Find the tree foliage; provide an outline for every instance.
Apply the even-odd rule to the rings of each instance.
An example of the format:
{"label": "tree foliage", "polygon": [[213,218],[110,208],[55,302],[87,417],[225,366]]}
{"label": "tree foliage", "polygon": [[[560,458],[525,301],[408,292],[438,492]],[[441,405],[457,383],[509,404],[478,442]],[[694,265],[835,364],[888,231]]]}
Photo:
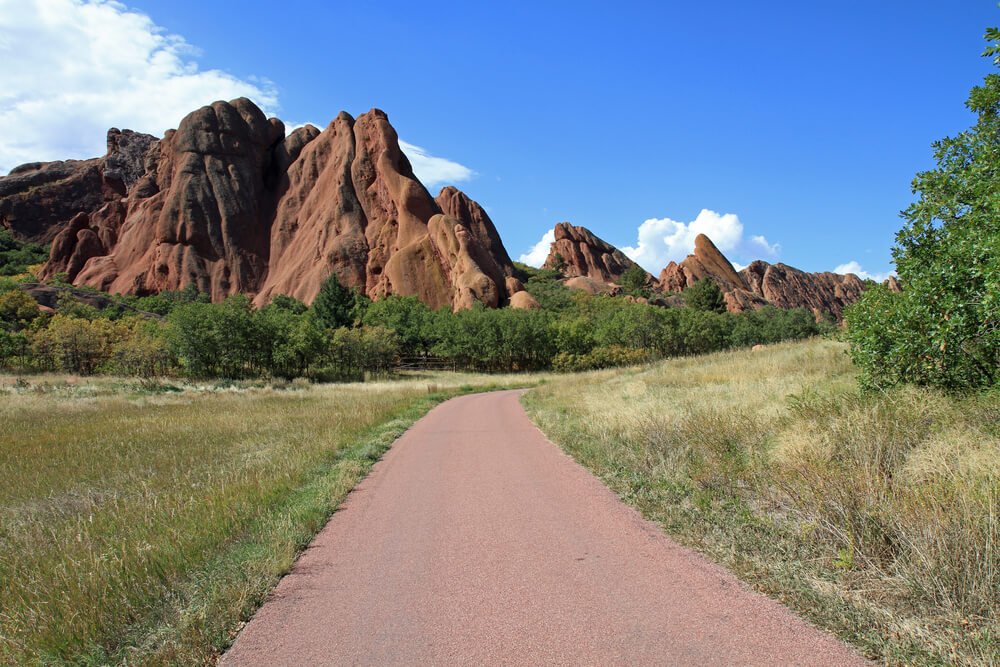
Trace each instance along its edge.
{"label": "tree foliage", "polygon": [[0,276],[14,276],[26,273],[31,266],[43,263],[48,259],[48,252],[46,248],[39,244],[27,242],[21,242],[15,239],[12,233],[6,229],[0,229]]}
{"label": "tree foliage", "polygon": [[318,293],[312,305],[313,310],[320,323],[327,328],[334,329],[342,327],[352,326],[359,314],[358,310],[364,306],[364,299],[354,290],[349,289],[341,283],[335,274],[331,274],[321,285]]}
{"label": "tree foliage", "polygon": [[693,308],[665,308],[566,288],[553,270],[530,270],[526,284],[548,305],[541,310],[491,309],[479,307],[454,313],[446,307],[435,312],[415,297],[390,296],[371,302],[328,280],[323,297],[309,306],[288,296],[278,295],[264,308],[255,308],[245,295],[234,295],[217,304],[192,289],[143,297],[119,297],[101,311],[67,292],[60,296],[55,313],[42,312],[32,297],[15,286],[0,293],[0,365],[10,368],[81,373],[113,373],[140,376],[172,374],[201,378],[297,378],[356,381],[390,372],[403,356],[447,361],[452,367],[489,372],[503,372],[547,369],[576,370],[640,363],[648,360],[810,336],[821,330],[808,312],[770,309],[738,314]]}
{"label": "tree foliage", "polygon": [[[896,239],[893,255],[903,292],[896,293],[876,286],[846,313],[853,358],[863,371],[863,383],[876,388],[906,382],[959,389],[997,385],[1000,360],[1000,75],[991,72],[970,94],[966,105],[977,117],[976,123],[966,131],[933,143],[936,168],[916,174],[912,187],[917,200],[900,214],[905,222]],[[991,43],[984,55],[997,59],[1000,49],[1000,33],[992,27],[985,35]]]}
{"label": "tree foliage", "polygon": [[703,278],[685,289],[683,295],[685,303],[688,307],[705,312],[721,313],[726,311],[726,305],[723,293],[715,281],[710,278]]}
{"label": "tree foliage", "polygon": [[637,264],[631,264],[622,274],[619,279],[619,283],[625,292],[637,295],[648,296],[648,286],[649,277],[647,271]]}

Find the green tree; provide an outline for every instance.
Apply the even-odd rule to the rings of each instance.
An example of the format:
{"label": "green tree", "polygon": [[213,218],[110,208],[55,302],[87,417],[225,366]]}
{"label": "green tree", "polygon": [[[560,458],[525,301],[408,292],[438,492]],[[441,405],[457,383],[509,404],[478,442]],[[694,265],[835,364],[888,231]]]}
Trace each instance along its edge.
{"label": "green tree", "polygon": [[112,370],[116,373],[146,377],[165,375],[173,363],[173,356],[170,352],[162,327],[157,321],[138,317],[130,317],[120,321],[118,326],[122,336],[113,346],[111,352]]}
{"label": "green tree", "polygon": [[341,284],[335,273],[331,274],[321,285],[318,293],[312,305],[313,310],[319,322],[327,328],[332,329],[354,325],[356,313],[360,301],[358,293]]}
{"label": "green tree", "polygon": [[272,300],[268,307],[290,312],[296,314],[303,314],[308,310],[308,306],[304,302],[289,296],[282,294],[277,294]]}
{"label": "green tree", "polygon": [[[393,331],[398,338],[402,353],[408,355],[427,354],[438,338],[436,322],[436,314],[415,296],[404,296],[390,295],[370,303],[361,320],[367,326],[381,326]],[[450,312],[442,315],[442,317],[451,317]]]}
{"label": "green tree", "polygon": [[[975,388],[998,384],[1000,363],[1000,161],[1000,75],[992,73],[970,93],[966,106],[978,117],[971,129],[933,143],[936,168],[916,174],[912,187],[918,199],[901,213],[904,223],[892,252],[903,291],[896,294],[880,287],[870,290],[846,314],[853,359],[863,370],[862,382],[879,388],[904,381],[953,389]],[[991,27],[985,34],[990,44],[984,53],[1000,66],[1000,31]]]}
{"label": "green tree", "polygon": [[684,290],[683,295],[686,305],[697,310],[708,312],[722,313],[726,311],[726,305],[724,297],[718,285],[710,278],[703,278]]}
{"label": "green tree", "polygon": [[0,295],[0,328],[15,332],[23,329],[30,325],[40,314],[38,303],[27,293],[17,289]]}
{"label": "green tree", "polygon": [[168,339],[172,352],[182,359],[187,373],[197,377],[211,377],[219,374],[219,366],[222,353],[222,342],[218,333],[217,316],[217,307],[209,303],[193,302],[175,307],[168,318]]}
{"label": "green tree", "polygon": [[33,351],[41,360],[44,367],[59,369],[64,371],[86,375],[93,374],[101,366],[111,360],[113,347],[126,336],[127,332],[121,324],[105,319],[87,320],[79,317],[56,314],[46,327],[33,333],[32,342]]}
{"label": "green tree", "polygon": [[636,264],[632,264],[621,275],[619,281],[620,286],[628,293],[645,295],[648,286],[649,274],[640,266]]}

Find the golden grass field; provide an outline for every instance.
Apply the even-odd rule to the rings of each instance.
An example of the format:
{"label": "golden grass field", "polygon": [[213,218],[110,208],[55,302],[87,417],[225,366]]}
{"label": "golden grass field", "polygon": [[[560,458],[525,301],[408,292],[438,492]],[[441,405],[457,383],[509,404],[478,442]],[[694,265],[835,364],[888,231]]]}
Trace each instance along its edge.
{"label": "golden grass field", "polygon": [[618,494],[681,541],[700,550],[755,585],[858,646],[870,656],[895,664],[993,664],[1000,654],[1000,395],[949,397],[934,391],[911,388],[875,395],[860,395],[845,345],[828,339],[772,346],[758,352],[743,350],[672,360],[640,368],[564,376],[527,394],[524,401],[535,422],[558,444],[607,483]]}
{"label": "golden grass field", "polygon": [[874,657],[892,664],[989,664],[1000,651],[1000,555],[1000,395],[953,397],[915,387],[877,395],[860,395],[843,343],[818,340],[666,361],[641,367],[569,375],[493,376],[440,373],[361,384],[188,383],[60,376],[0,377],[0,663],[208,664],[221,652],[341,501],[394,439],[438,401],[462,391],[543,383],[523,398],[531,416],[552,439],[666,531]]}
{"label": "golden grass field", "polygon": [[345,385],[236,386],[139,383],[105,378],[37,377],[24,380],[0,376],[0,664],[79,662],[92,663],[195,664],[208,662],[223,649],[343,498],[396,437],[436,402],[474,386],[524,384],[529,377],[434,374],[410,379]]}

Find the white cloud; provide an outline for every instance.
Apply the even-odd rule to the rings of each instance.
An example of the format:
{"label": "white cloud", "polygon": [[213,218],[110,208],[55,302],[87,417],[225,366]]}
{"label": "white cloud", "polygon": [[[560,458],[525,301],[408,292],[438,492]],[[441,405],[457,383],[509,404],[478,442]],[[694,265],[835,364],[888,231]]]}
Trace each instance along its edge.
{"label": "white cloud", "polygon": [[763,250],[772,257],[777,255],[781,245],[769,243],[764,236],[754,236],[748,242],[743,238],[744,228],[738,216],[731,213],[722,214],[703,208],[694,221],[682,222],[667,218],[645,220],[638,228],[638,243],[634,246],[621,248],[625,254],[655,275],[670,261],[680,261],[693,251],[695,238],[700,234],[706,234],[724,254],[736,252],[750,256],[756,256]]}
{"label": "white cloud", "polygon": [[880,283],[886,281],[890,275],[896,275],[891,271],[883,273],[872,273],[865,271],[860,263],[854,259],[850,261],[839,265],[833,269],[833,273],[843,274],[852,273],[863,279],[869,279]]}
{"label": "white cloud", "polygon": [[768,256],[775,257],[780,254],[781,246],[777,243],[771,245],[763,235],[755,235],[750,238],[750,243],[754,248],[758,248],[764,251]]}
{"label": "white cloud", "polygon": [[401,148],[408,158],[415,174],[427,188],[431,188],[438,185],[446,185],[470,180],[476,175],[475,171],[457,162],[432,155],[423,148],[401,140],[399,142]]}
{"label": "white cloud", "polygon": [[525,253],[518,258],[519,262],[535,267],[541,267],[548,255],[551,245],[555,240],[554,229],[549,229],[542,237],[539,242],[534,245]]}
{"label": "white cloud", "polygon": [[160,135],[177,124],[190,111],[216,100],[248,96],[267,112],[277,111],[277,95],[269,81],[243,80],[220,70],[200,70],[194,49],[180,36],[168,33],[147,16],[112,0],[0,0],[0,128],[0,174],[23,162],[101,156],[105,151],[105,132],[112,126]]}

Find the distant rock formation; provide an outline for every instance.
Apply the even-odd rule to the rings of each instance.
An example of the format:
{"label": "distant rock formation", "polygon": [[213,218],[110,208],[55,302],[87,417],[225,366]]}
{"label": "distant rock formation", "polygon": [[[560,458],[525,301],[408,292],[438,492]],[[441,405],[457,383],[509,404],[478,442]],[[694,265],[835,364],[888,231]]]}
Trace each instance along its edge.
{"label": "distant rock formation", "polygon": [[[160,140],[128,131],[109,131],[107,156],[95,160],[24,165],[0,180],[0,223],[26,239],[53,240],[50,259],[42,272],[42,278],[65,272],[73,284],[93,286],[109,292],[141,294],[180,289],[193,284],[217,301],[235,293],[250,294],[259,306],[282,293],[310,302],[329,274],[376,299],[389,294],[414,295],[432,307],[470,308],[476,302],[492,307],[506,305],[523,287],[512,292],[513,265],[490,218],[478,204],[454,188],[445,188],[435,200],[415,176],[385,113],[374,109],[356,119],[343,112],[323,131],[307,125],[286,136],[283,122],[267,117],[248,99],[218,102],[192,112]],[[518,307],[532,307],[533,298],[517,297]]]}
{"label": "distant rock formation", "polygon": [[781,263],[771,264],[757,259],[740,272],[752,293],[770,304],[783,308],[807,307],[818,317],[828,312],[838,320],[843,319],[844,309],[859,299],[865,288],[863,281],[854,274],[838,274],[830,272],[807,273]]}
{"label": "distant rock formation", "polygon": [[[649,287],[660,296],[654,295],[650,302],[662,305],[674,305],[677,298],[669,295],[679,293],[696,282],[707,278],[713,280],[722,290],[729,311],[734,312],[771,305],[784,308],[806,307],[818,318],[828,313],[839,320],[843,317],[844,308],[859,299],[865,284],[854,274],[807,273],[786,265],[756,261],[739,272],[705,234],[696,236],[694,252],[679,263],[671,261],[661,272],[657,281],[649,277]],[[560,268],[566,278],[564,285],[589,293],[614,296],[622,293],[618,283],[626,270],[635,264],[618,249],[599,238],[587,229],[566,223],[557,223],[554,238],[544,268]]]}
{"label": "distant rock formation", "polygon": [[[22,165],[0,180],[0,224],[21,239],[51,243],[50,258],[40,273],[43,279],[64,273],[73,284],[118,293],[145,294],[194,286],[217,301],[236,293],[249,294],[258,306],[283,293],[311,303],[323,281],[333,274],[344,284],[377,299],[389,294],[414,295],[433,308],[470,309],[474,304],[539,309],[538,301],[525,291],[492,220],[480,205],[452,186],[432,197],[416,177],[384,112],[374,109],[356,118],[342,112],[322,131],[308,124],[287,135],[281,120],[267,117],[250,100],[242,99],[215,103],[192,112],[161,139],[127,130],[110,129],[104,157]],[[809,308],[819,317],[826,313],[842,319],[844,308],[859,298],[865,284],[854,274],[806,273],[785,265],[756,261],[739,272],[704,234],[696,237],[694,252],[679,263],[671,262],[656,279],[646,273],[651,303],[672,306],[686,287],[708,277],[720,285],[730,312],[767,305]],[[637,265],[626,255],[585,228],[558,222],[545,267],[561,269],[567,286],[595,294],[618,295],[623,274]],[[900,289],[893,277],[888,288]]]}
{"label": "distant rock formation", "polygon": [[[572,225],[566,221],[555,224],[554,234],[555,238],[543,268],[560,268],[564,276],[569,279],[583,277],[606,283],[617,284],[624,273],[636,264],[617,248],[596,236],[586,228]],[[649,282],[653,283],[653,278],[649,275]]]}
{"label": "distant rock formation", "polygon": [[696,237],[694,252],[680,263],[670,262],[660,274],[658,285],[663,292],[680,292],[701,279],[710,278],[718,284],[724,295],[728,311],[737,312],[770,304],[782,308],[808,308],[819,318],[826,313],[842,320],[844,308],[858,299],[865,288],[863,283],[855,274],[807,273],[781,263],[773,264],[758,260],[738,272],[707,236],[701,234]]}

